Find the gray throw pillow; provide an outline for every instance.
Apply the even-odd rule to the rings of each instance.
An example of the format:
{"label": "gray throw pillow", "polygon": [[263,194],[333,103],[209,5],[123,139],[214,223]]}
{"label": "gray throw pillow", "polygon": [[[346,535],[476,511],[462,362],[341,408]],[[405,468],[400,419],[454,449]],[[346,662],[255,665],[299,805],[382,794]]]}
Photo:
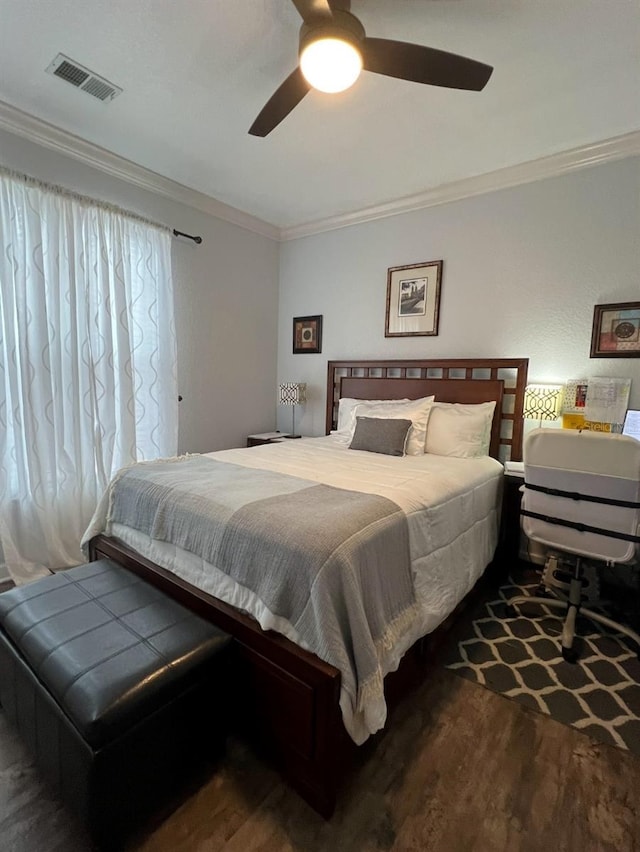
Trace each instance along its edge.
{"label": "gray throw pillow", "polygon": [[367,451],[395,456],[405,456],[406,438],[413,421],[407,419],[385,418],[371,418],[357,415],[354,435],[350,445],[350,449]]}

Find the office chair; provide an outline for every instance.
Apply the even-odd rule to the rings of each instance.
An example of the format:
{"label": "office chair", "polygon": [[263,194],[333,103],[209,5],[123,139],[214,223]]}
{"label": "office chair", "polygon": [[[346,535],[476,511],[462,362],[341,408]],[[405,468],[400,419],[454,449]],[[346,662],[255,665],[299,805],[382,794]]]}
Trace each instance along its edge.
{"label": "office chair", "polygon": [[510,605],[537,604],[566,611],[561,640],[563,658],[575,663],[578,656],[573,646],[577,613],[628,637],[635,643],[640,659],[640,635],[628,627],[584,606],[583,602],[598,603],[598,568],[636,562],[640,544],[640,442],[627,436],[546,428],[539,428],[526,435],[523,451],[525,480],[521,512],[523,529],[528,538],[548,547],[541,585],[554,597],[516,596],[509,601]]}

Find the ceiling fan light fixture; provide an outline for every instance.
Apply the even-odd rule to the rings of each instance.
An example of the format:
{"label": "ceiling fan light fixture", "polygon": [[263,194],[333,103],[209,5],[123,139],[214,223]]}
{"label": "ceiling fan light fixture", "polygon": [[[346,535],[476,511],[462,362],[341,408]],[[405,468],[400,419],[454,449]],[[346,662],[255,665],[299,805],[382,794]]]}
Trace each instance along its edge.
{"label": "ceiling fan light fixture", "polygon": [[299,63],[269,99],[250,128],[249,133],[254,136],[265,137],[297,106],[312,88],[329,93],[344,91],[356,81],[362,69],[372,73],[418,83],[472,91],[481,91],[487,83],[494,69],[490,66],[468,58],[427,46],[387,39],[367,37],[363,25],[350,11],[351,0],[292,0],[302,20],[299,35]]}
{"label": "ceiling fan light fixture", "polygon": [[355,83],[359,76],[363,66],[362,55],[355,45],[345,39],[334,37],[322,37],[308,43],[304,48],[300,57],[300,67],[305,78],[312,87],[326,93],[336,93],[346,90]]}

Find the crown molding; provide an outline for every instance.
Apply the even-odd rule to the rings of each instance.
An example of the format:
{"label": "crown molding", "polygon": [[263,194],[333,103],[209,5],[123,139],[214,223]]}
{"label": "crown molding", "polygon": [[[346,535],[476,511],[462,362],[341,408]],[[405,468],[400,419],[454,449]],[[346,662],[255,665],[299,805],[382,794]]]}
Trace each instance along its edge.
{"label": "crown molding", "polygon": [[580,169],[640,154],[640,130],[488,173],[449,183],[386,203],[299,225],[281,228],[224,203],[210,196],[171,180],[16,108],[0,100],[0,128],[70,157],[112,176],[263,236],[279,241],[287,241],[451,202],[570,173]]}
{"label": "crown molding", "polygon": [[549,178],[568,174],[578,170],[629,157],[640,155],[640,130],[491,172],[442,185],[418,194],[408,196],[383,204],[305,224],[281,229],[280,240],[286,241],[376,220],[464,199]]}
{"label": "crown molding", "polygon": [[280,240],[280,229],[258,218],[156,173],[18,109],[0,100],[0,128],[72,158],[114,177],[144,189],[194,208],[205,213],[266,237],[276,240]]}

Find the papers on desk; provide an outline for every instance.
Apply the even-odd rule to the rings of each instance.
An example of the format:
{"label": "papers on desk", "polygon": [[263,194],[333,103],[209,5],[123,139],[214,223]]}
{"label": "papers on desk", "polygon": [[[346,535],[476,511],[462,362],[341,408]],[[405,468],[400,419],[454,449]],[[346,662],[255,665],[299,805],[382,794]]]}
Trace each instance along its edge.
{"label": "papers on desk", "polygon": [[625,419],[631,386],[631,378],[591,377],[567,381],[562,411],[563,419],[563,428],[580,429],[610,433],[620,432]]}
{"label": "papers on desk", "polygon": [[624,422],[630,393],[631,379],[624,378],[590,377],[588,382],[585,405],[583,413],[586,421],[620,424]]}

